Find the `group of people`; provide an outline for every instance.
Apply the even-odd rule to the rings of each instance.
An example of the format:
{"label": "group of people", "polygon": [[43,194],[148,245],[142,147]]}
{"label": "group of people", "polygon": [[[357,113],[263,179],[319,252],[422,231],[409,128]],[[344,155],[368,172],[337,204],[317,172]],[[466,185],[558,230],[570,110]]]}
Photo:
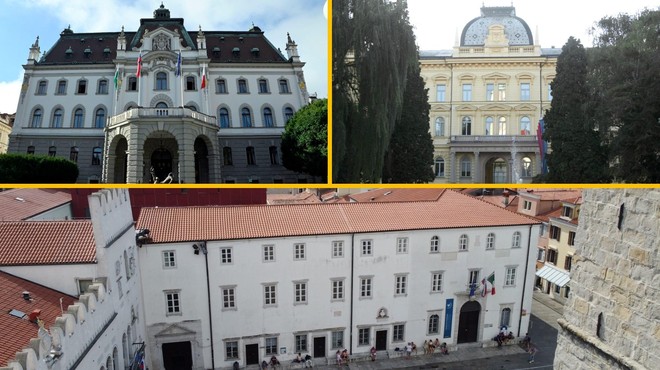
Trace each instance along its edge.
{"label": "group of people", "polygon": [[336,359],[337,365],[341,366],[346,365],[349,363],[349,355],[347,349],[343,349],[343,351],[337,350],[336,355]]}
{"label": "group of people", "polygon": [[436,340],[428,339],[430,340],[425,340],[423,345],[424,353],[428,355],[432,354],[438,349],[441,351],[439,352],[446,355],[449,353],[448,350],[447,343],[445,342],[440,343],[438,338],[434,339]]}
{"label": "group of people", "polygon": [[500,347],[504,344],[508,343],[509,340],[513,340],[515,337],[513,333],[514,332],[509,331],[508,335],[504,332],[500,332],[494,339],[498,343],[498,347]]}
{"label": "group of people", "polygon": [[311,355],[307,354],[304,358],[302,357],[301,353],[298,353],[296,358],[291,362],[294,363],[304,364],[305,368],[309,367],[313,367],[313,363]]}

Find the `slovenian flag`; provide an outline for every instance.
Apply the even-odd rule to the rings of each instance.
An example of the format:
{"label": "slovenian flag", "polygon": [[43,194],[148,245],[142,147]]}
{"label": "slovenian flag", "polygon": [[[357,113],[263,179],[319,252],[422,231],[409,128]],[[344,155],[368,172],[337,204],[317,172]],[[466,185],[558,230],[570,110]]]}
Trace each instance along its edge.
{"label": "slovenian flag", "polygon": [[175,76],[177,77],[181,76],[181,52],[179,49],[177,63],[175,72]]}
{"label": "slovenian flag", "polygon": [[205,89],[207,84],[206,77],[206,68],[204,67],[202,72],[201,89]]}
{"label": "slovenian flag", "polygon": [[481,282],[483,286],[482,293],[481,291],[481,296],[484,297],[487,295],[487,285],[485,277]]}
{"label": "slovenian flag", "polygon": [[137,60],[137,71],[136,75],[138,78],[141,77],[142,62],[142,58],[141,51]]}

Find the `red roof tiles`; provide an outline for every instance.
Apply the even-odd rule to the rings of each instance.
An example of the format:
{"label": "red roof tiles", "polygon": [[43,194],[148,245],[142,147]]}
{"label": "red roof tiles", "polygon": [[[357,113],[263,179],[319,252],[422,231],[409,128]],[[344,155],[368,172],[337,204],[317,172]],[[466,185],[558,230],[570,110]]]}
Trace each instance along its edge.
{"label": "red roof tiles", "polygon": [[[8,361],[14,359],[16,352],[20,351],[29,344],[30,339],[37,337],[38,325],[29,321],[27,317],[21,318],[8,314],[12,310],[17,310],[27,315],[36,310],[41,310],[39,317],[44,323],[46,328],[50,327],[62,313],[60,307],[65,309],[75,301],[75,297],[70,296],[60,292],[0,271],[0,326],[2,334],[2,345],[0,345],[0,366],[6,365]],[[29,292],[30,300],[23,299],[23,291]],[[62,298],[62,306],[60,306],[60,298]]]}
{"label": "red roof tiles", "polygon": [[410,189],[376,189],[365,192],[353,194],[349,195],[351,199],[357,202],[403,202],[426,201],[437,201],[446,189],[435,188],[423,189]]}
{"label": "red roof tiles", "polygon": [[443,193],[436,202],[394,202],[313,204],[293,205],[260,206],[194,207],[164,208],[143,208],[136,229],[148,228],[153,243],[204,240],[223,240],[304,235],[316,235],[363,232],[426,229],[497,226],[537,224],[538,220],[509,211],[472,197],[449,190]]}
{"label": "red roof tiles", "polygon": [[13,189],[0,192],[0,221],[17,221],[26,219],[40,214],[54,208],[71,202],[71,195],[67,192],[62,190],[54,189],[20,188],[22,189]]}
{"label": "red roof tiles", "polygon": [[30,221],[0,222],[0,265],[31,265],[54,264],[73,264],[96,263],[96,250],[91,221],[87,220],[78,220],[76,221]]}

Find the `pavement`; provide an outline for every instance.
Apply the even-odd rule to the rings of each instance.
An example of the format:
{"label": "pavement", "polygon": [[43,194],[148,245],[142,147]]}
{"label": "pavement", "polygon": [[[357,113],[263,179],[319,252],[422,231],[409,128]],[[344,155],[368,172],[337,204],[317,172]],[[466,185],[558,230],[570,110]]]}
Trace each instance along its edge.
{"label": "pavement", "polygon": [[[552,369],[557,340],[558,325],[556,320],[561,317],[563,310],[562,304],[553,300],[543,293],[534,291],[529,330],[532,341],[538,349],[534,363],[529,364],[527,352],[519,344],[513,344],[500,347],[491,347],[483,348],[474,344],[467,344],[459,345],[456,350],[452,351],[447,355],[437,353],[425,356],[421,350],[418,355],[414,355],[409,358],[401,357],[385,358],[386,354],[380,351],[376,361],[366,361],[354,362],[342,369],[378,370],[383,369],[437,369],[450,370],[469,369],[474,370],[509,369]],[[318,365],[314,368],[323,370],[330,369],[338,370],[343,368],[336,365]]]}

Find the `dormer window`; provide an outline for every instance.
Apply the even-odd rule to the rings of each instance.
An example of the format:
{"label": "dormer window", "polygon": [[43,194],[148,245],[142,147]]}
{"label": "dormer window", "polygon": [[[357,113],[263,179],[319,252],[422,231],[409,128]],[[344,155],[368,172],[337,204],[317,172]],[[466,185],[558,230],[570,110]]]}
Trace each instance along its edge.
{"label": "dormer window", "polygon": [[65,51],[65,55],[67,59],[70,59],[72,57],[73,51],[71,47],[70,47]]}
{"label": "dormer window", "polygon": [[103,51],[104,55],[104,58],[109,58],[111,50],[110,49],[106,47],[106,49],[105,47]]}
{"label": "dormer window", "polygon": [[562,210],[562,217],[569,218],[567,219],[571,219],[573,218],[574,210],[572,207],[568,206],[564,206]]}
{"label": "dormer window", "polygon": [[88,58],[90,57],[91,53],[92,53],[91,48],[87,47],[84,51],[85,57]]}
{"label": "dormer window", "polygon": [[239,58],[240,56],[240,48],[236,47],[235,46],[232,50],[233,57],[235,58]]}
{"label": "dormer window", "polygon": [[251,49],[251,52],[254,58],[258,58],[259,56],[260,49],[255,47]]}
{"label": "dormer window", "polygon": [[213,52],[213,56],[217,58],[218,57],[220,56],[220,48],[218,47],[214,47],[212,51]]}

